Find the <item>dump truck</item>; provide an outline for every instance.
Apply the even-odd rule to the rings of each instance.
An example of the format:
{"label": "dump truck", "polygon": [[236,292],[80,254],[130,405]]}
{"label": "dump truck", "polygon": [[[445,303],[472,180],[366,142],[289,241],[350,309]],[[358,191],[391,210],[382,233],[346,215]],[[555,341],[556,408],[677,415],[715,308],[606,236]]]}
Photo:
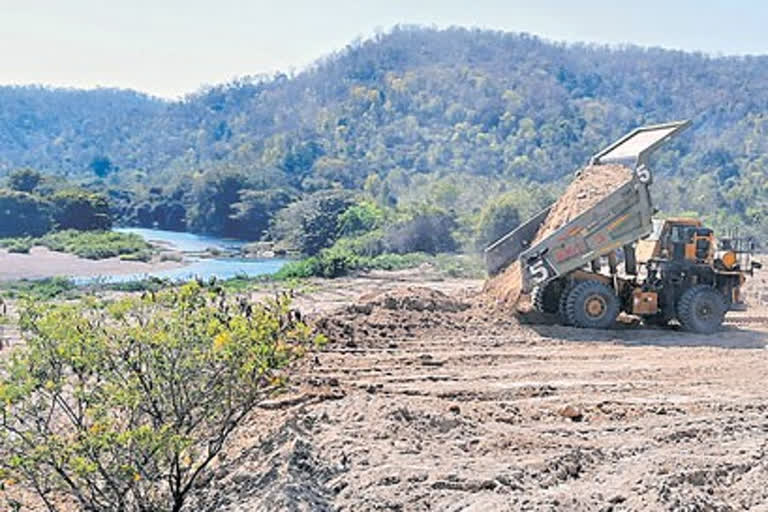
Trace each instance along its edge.
{"label": "dump truck", "polygon": [[614,324],[620,312],[642,317],[645,324],[666,325],[676,321],[686,330],[701,333],[712,333],[720,328],[727,310],[745,309],[740,293],[746,275],[751,275],[761,264],[752,257],[756,245],[750,240],[731,235],[720,239],[698,219],[682,218],[655,219],[650,189],[654,177],[648,162],[651,153],[691,125],[688,120],[637,128],[590,158],[590,166],[617,164],[631,169],[631,179],[541,240],[535,238],[553,206],[547,208],[500,239],[485,250],[488,275],[496,275],[517,261],[521,266],[522,292],[531,294],[534,307],[541,312],[558,315],[563,324],[587,328],[607,328]]}

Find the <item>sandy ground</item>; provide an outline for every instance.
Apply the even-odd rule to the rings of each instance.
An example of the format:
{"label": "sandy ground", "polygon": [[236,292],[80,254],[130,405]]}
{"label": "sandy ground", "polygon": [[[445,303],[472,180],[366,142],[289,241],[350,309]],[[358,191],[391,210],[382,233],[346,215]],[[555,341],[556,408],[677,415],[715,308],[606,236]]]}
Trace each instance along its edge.
{"label": "sandy ground", "polygon": [[[203,510],[336,510],[343,511],[398,510],[514,511],[519,510],[713,510],[768,510],[768,458],[768,396],[764,379],[767,365],[765,310],[732,315],[726,330],[715,336],[701,336],[670,330],[626,327],[610,331],[588,331],[557,326],[527,325],[498,317],[411,331],[413,335],[333,344],[316,356],[290,394],[258,411],[239,435],[228,461],[216,472],[211,485],[192,508]],[[425,283],[423,279],[392,281],[360,279],[324,286],[297,298],[298,303],[317,310],[327,303],[350,303],[357,294]],[[442,281],[427,284],[452,298],[467,296],[481,287],[480,281]]]}
{"label": "sandy ground", "polygon": [[[456,313],[447,306],[471,300],[483,283],[471,280],[436,280],[426,273],[402,272],[314,283],[296,294],[296,304],[307,317],[342,318],[332,311],[345,307],[343,318],[358,318],[367,337],[344,335],[304,361],[286,394],[259,407],[239,430],[228,451],[186,508],[191,511],[460,511],[612,511],[661,510],[697,511],[768,510],[768,395],[766,388],[768,309],[730,315],[725,331],[709,337],[675,331],[625,326],[603,332],[527,323],[473,307]],[[408,312],[395,312],[368,305],[389,303],[409,308]],[[410,293],[427,299],[407,302]]]}
{"label": "sandy ground", "polygon": [[140,274],[152,271],[171,269],[181,267],[180,263],[172,261],[147,263],[143,262],[123,261],[118,258],[112,258],[100,260],[92,260],[81,258],[71,254],[52,251],[44,247],[33,247],[29,254],[10,253],[6,250],[0,250],[0,280],[31,279],[36,279],[59,276],[70,277],[92,277],[117,274]]}

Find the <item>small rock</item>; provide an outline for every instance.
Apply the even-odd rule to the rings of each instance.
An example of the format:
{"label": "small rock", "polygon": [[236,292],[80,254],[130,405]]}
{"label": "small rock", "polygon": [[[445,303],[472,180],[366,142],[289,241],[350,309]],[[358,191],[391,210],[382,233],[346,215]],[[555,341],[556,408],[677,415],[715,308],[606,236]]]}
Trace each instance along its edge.
{"label": "small rock", "polygon": [[453,406],[449,407],[449,412],[453,413],[454,414],[460,414],[461,411],[459,406],[457,405],[451,405]]}
{"label": "small rock", "polygon": [[408,482],[417,483],[425,482],[428,478],[428,474],[426,473],[417,473],[407,478]]}
{"label": "small rock", "polygon": [[379,481],[377,485],[382,486],[387,486],[394,485],[400,483],[400,477],[399,477],[395,475],[391,476],[388,476],[383,478]]}
{"label": "small rock", "polygon": [[579,422],[583,420],[583,413],[578,409],[570,405],[568,405],[559,411],[559,414],[564,417],[570,419],[575,422]]}

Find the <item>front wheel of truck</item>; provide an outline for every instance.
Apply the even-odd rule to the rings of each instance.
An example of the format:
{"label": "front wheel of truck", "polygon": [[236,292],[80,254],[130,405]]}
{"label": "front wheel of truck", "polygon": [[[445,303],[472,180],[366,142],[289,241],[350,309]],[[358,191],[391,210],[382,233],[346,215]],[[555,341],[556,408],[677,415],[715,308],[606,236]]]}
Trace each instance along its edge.
{"label": "front wheel of truck", "polygon": [[550,314],[558,314],[560,299],[563,292],[563,284],[556,280],[552,280],[544,285],[538,285],[533,289],[532,296],[534,309],[539,312]]}
{"label": "front wheel of truck", "polygon": [[569,324],[583,328],[605,329],[613,324],[618,315],[620,307],[619,299],[611,288],[602,282],[589,280],[576,285],[568,294],[565,304],[565,314]]}

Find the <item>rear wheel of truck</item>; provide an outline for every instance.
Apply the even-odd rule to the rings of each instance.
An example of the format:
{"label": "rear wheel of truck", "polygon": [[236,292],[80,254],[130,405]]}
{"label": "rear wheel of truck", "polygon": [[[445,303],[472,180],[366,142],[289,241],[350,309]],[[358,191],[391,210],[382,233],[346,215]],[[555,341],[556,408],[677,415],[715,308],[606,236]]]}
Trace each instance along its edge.
{"label": "rear wheel of truck", "polygon": [[678,301],[677,310],[677,316],[683,328],[688,331],[705,334],[712,334],[720,329],[728,308],[725,298],[718,290],[706,285],[697,285],[685,291]]}
{"label": "rear wheel of truck", "polygon": [[567,300],[570,292],[573,288],[572,284],[564,285],[564,288],[560,296],[558,304],[558,314],[560,321],[563,325],[568,326],[572,325],[568,319],[566,310],[567,304]]}
{"label": "rear wheel of truck", "polygon": [[536,286],[532,291],[533,305],[535,310],[542,313],[553,314],[558,314],[563,285],[559,281],[553,280],[542,286]]}
{"label": "rear wheel of truck", "polygon": [[610,287],[598,281],[585,281],[575,286],[568,294],[565,307],[565,311],[569,324],[579,327],[603,329],[610,327],[618,316],[620,306],[619,299]]}

